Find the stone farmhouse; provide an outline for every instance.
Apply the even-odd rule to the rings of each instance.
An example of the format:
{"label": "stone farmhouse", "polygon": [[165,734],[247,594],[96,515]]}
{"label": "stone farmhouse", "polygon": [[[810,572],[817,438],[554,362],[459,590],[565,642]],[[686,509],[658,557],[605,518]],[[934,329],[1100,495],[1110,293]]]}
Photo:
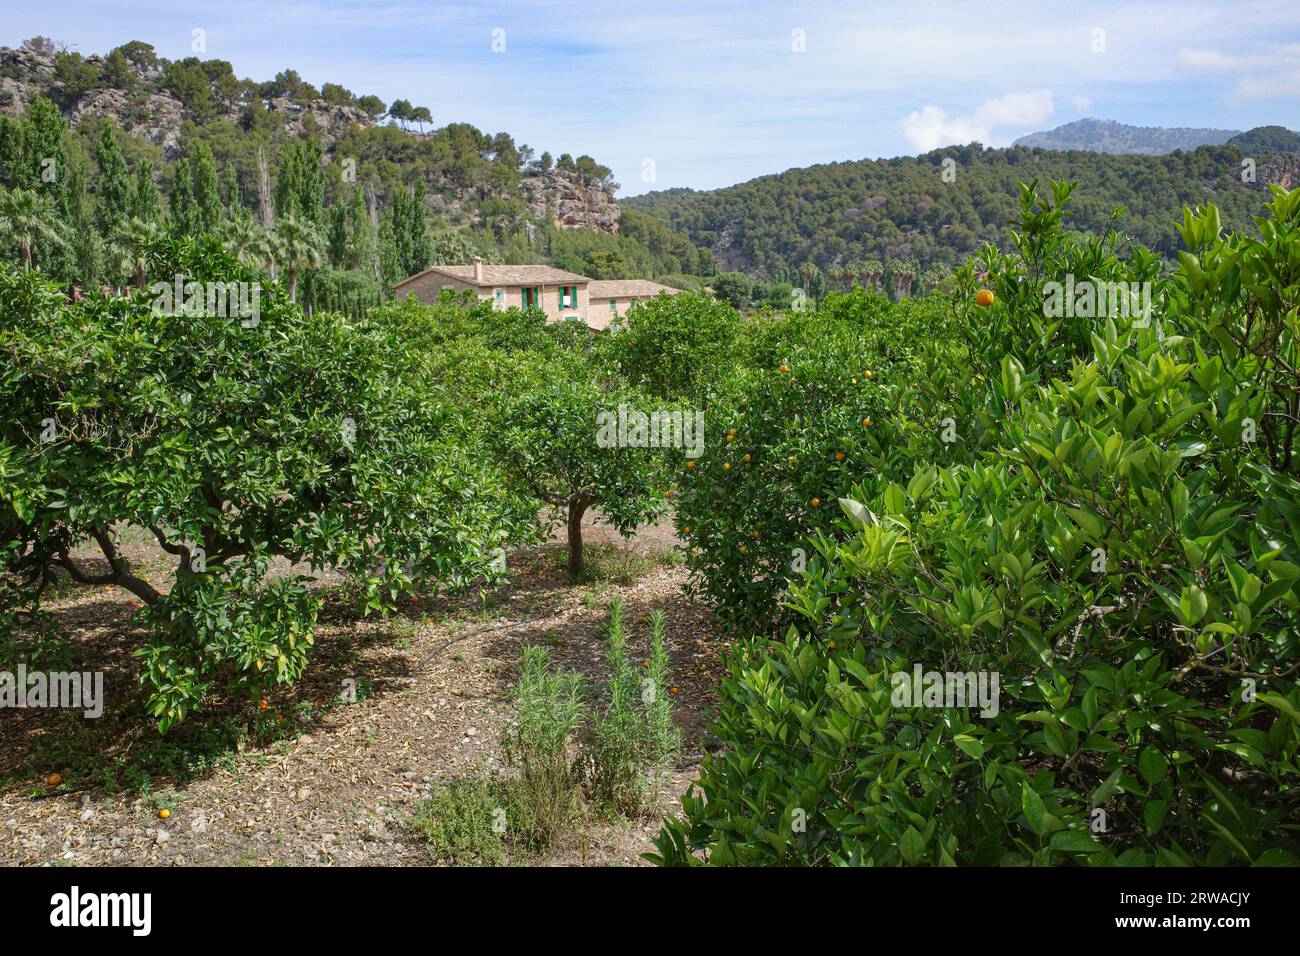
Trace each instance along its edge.
{"label": "stone farmhouse", "polygon": [[607,329],[611,322],[625,315],[633,302],[647,300],[663,293],[673,294],[679,290],[646,280],[596,280],[545,265],[493,265],[476,258],[472,264],[433,266],[396,284],[394,290],[400,299],[412,294],[421,302],[434,303],[443,290],[472,291],[479,300],[492,302],[495,309],[538,307],[545,313],[548,322],[581,321],[597,331]]}

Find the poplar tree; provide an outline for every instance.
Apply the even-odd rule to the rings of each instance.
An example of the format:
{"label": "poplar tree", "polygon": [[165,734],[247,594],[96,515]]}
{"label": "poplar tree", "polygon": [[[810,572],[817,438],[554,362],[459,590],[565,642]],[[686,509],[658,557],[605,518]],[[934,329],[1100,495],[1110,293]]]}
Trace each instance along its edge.
{"label": "poplar tree", "polygon": [[130,213],[132,217],[146,223],[155,221],[159,218],[160,210],[159,193],[153,182],[153,171],[149,164],[143,160],[137,163],[130,202]]}
{"label": "poplar tree", "polygon": [[199,221],[195,201],[194,190],[189,161],[181,158],[175,165],[175,177],[169,197],[169,206],[173,230],[180,235],[193,235],[199,231]]}
{"label": "poplar tree", "polygon": [[241,217],[243,210],[240,192],[240,188],[237,174],[233,166],[228,165],[225,170],[223,185],[224,199],[228,216],[232,221]]}
{"label": "poplar tree", "polygon": [[218,190],[218,182],[214,159],[210,148],[205,144],[201,144],[196,150],[192,165],[193,185],[197,227],[199,232],[210,233],[215,231],[222,218],[222,206]]}
{"label": "poplar tree", "polygon": [[95,152],[99,173],[97,184],[94,219],[101,236],[107,237],[116,234],[131,214],[131,182],[127,165],[118,146],[110,126],[105,124],[96,144]]}

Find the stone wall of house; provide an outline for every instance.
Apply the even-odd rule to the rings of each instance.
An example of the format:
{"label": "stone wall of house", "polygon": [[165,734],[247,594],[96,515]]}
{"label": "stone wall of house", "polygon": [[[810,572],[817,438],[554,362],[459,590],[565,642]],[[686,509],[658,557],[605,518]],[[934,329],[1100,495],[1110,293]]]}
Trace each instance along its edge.
{"label": "stone wall of house", "polygon": [[[402,298],[412,293],[419,302],[434,303],[444,288],[460,291],[470,288],[481,301],[493,301],[495,289],[489,288],[477,288],[466,282],[435,272],[430,272],[413,280],[397,291]],[[580,321],[587,322],[589,313],[589,298],[586,283],[578,283],[576,308],[561,309],[559,303],[559,285],[542,285],[540,306],[550,322],[567,320],[576,315]],[[523,285],[501,286],[505,291],[505,307],[517,307],[521,305]]]}

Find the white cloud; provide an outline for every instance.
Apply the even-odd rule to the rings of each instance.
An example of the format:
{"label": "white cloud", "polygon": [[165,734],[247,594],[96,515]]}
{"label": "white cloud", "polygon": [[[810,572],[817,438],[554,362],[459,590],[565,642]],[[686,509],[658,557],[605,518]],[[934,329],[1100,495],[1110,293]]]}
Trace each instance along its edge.
{"label": "white cloud", "polygon": [[931,104],[911,113],[901,123],[904,134],[910,143],[922,153],[945,145],[962,144],[978,141],[986,145],[995,145],[1001,140],[993,129],[1007,126],[1022,127],[1040,124],[1055,112],[1050,90],[1014,91],[980,104],[970,115],[950,117],[942,108]]}
{"label": "white cloud", "polygon": [[1258,59],[1250,57],[1231,56],[1214,49],[1185,48],[1178,51],[1180,65],[1188,69],[1205,72],[1213,72],[1238,71],[1250,68],[1258,64]]}
{"label": "white cloud", "polygon": [[1076,111],[1082,115],[1088,115],[1092,106],[1092,100],[1086,96],[1079,95],[1074,97],[1072,103]]}
{"label": "white cloud", "polygon": [[1240,78],[1234,90],[1235,95],[1243,98],[1258,99],[1267,99],[1300,94],[1300,69],[1289,73],[1281,73],[1263,77],[1247,76]]}
{"label": "white cloud", "polygon": [[1228,54],[1216,49],[1204,48],[1180,48],[1179,53],[1179,64],[1189,70],[1205,73],[1229,73],[1239,75],[1231,93],[1240,99],[1270,99],[1291,96],[1300,91],[1300,43],[1269,43],[1257,45],[1254,51],[1245,55]]}

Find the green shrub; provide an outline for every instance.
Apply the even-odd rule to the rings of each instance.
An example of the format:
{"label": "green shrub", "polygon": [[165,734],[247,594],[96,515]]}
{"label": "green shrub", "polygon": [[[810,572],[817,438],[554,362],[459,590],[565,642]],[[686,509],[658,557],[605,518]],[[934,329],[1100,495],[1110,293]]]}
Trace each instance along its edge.
{"label": "green shrub", "polygon": [[435,788],[430,797],[417,805],[412,826],[425,841],[431,853],[438,861],[459,865],[497,866],[506,862],[507,856],[504,840],[507,796],[496,782],[484,777],[472,777],[455,780]]}
{"label": "green shrub", "polygon": [[669,658],[664,638],[665,615],[661,610],[650,612],[651,644],[646,675],[642,690],[642,700],[646,708],[647,764],[651,775],[652,789],[658,790],[660,776],[670,768],[681,747],[681,733],[673,719],[673,709],[669,673]]}
{"label": "green shrub", "polygon": [[624,603],[617,598],[611,602],[605,647],[609,676],[604,688],[603,701],[593,716],[591,730],[591,766],[589,786],[593,800],[603,809],[611,813],[631,815],[641,810],[643,796],[643,783],[640,772],[643,761],[644,723],[638,699],[641,680],[637,669],[629,657],[623,623]]}
{"label": "green shrub", "polygon": [[584,693],[581,675],[571,670],[551,671],[545,647],[525,647],[519,678],[511,698],[517,714],[501,739],[505,762],[515,772],[511,782],[511,831],[526,848],[539,851],[548,848],[572,819],[577,807],[580,786],[573,768],[575,740],[584,718]]}
{"label": "green shrub", "polygon": [[607,813],[628,816],[640,814],[656,793],[659,776],[671,761],[679,746],[679,734],[672,720],[672,705],[667,682],[668,656],[663,641],[663,613],[653,611],[651,652],[643,676],[630,657],[623,622],[625,607],[621,599],[612,600],[605,647],[609,674],[602,700],[594,712],[591,729],[589,787],[593,801]]}

